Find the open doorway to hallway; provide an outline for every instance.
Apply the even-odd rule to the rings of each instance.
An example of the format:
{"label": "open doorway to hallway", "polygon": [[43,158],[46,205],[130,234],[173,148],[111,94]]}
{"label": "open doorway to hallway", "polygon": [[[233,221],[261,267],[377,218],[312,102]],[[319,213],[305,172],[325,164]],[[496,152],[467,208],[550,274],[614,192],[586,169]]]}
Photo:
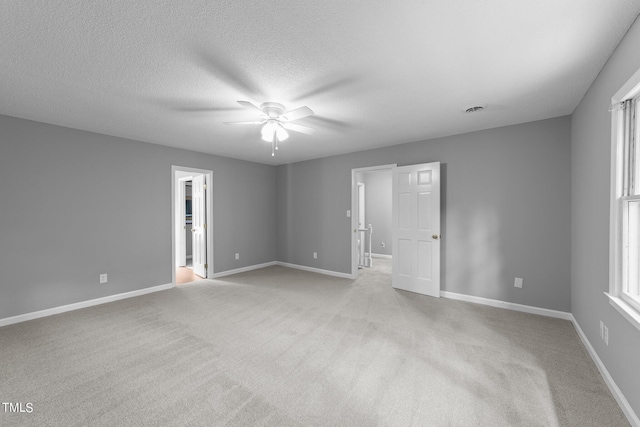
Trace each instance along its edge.
{"label": "open doorway to hallway", "polygon": [[354,234],[352,240],[352,273],[356,278],[363,269],[371,268],[376,265],[377,260],[383,259],[391,261],[392,257],[392,168],[396,165],[384,165],[374,167],[354,169],[352,173],[353,177],[352,204],[352,220]]}
{"label": "open doorway to hallway", "polygon": [[[359,271],[369,269],[374,263],[374,257],[392,257],[392,284],[394,288],[436,297],[440,297],[440,161],[403,166],[389,165],[365,168],[352,169],[352,265],[351,277],[355,279],[359,277]],[[386,219],[374,220],[374,214]],[[376,200],[375,207],[371,199]]]}
{"label": "open doorway to hallway", "polygon": [[182,284],[204,279],[212,273],[213,268],[212,245],[212,234],[210,224],[212,224],[212,200],[211,193],[212,171],[184,167],[172,166],[172,173],[172,258],[173,284]]}

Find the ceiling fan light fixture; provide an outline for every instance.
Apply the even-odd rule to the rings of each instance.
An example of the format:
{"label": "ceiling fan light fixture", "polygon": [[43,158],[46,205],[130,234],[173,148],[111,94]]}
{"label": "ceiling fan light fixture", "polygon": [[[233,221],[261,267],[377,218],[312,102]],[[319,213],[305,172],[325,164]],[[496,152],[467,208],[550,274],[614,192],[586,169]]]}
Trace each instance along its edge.
{"label": "ceiling fan light fixture", "polygon": [[266,142],[273,142],[274,138],[274,132],[265,132],[265,130],[263,127],[262,136],[262,140]]}
{"label": "ceiling fan light fixture", "polygon": [[267,142],[273,142],[277,129],[277,125],[274,120],[270,120],[262,127],[261,136],[262,134],[262,139]]}
{"label": "ceiling fan light fixture", "polygon": [[278,125],[275,132],[277,137],[278,141],[282,141],[286,140],[289,136],[288,132],[283,128],[281,124],[278,124]]}
{"label": "ceiling fan light fixture", "polygon": [[261,121],[247,121],[223,122],[230,125],[241,124],[261,124],[261,139],[272,144],[272,157],[278,149],[278,143],[289,138],[289,131],[298,132],[309,135],[313,133],[313,129],[307,126],[291,123],[293,121],[314,115],[314,112],[310,108],[305,106],[286,111],[283,105],[275,102],[268,102],[262,103],[259,107],[248,101],[238,101],[239,104],[248,109],[260,112]]}

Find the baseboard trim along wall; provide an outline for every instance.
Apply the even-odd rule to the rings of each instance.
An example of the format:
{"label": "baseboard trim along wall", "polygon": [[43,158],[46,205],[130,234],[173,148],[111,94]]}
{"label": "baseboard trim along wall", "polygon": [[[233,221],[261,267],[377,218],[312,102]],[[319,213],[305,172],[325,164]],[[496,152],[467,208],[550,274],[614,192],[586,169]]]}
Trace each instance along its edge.
{"label": "baseboard trim along wall", "polygon": [[441,297],[479,304],[516,311],[556,318],[573,321],[573,317],[571,313],[530,306],[514,303],[491,299],[450,292],[446,291],[441,291],[440,293]]}
{"label": "baseboard trim along wall", "polygon": [[277,262],[273,261],[271,262],[263,263],[239,268],[235,269],[219,272],[208,276],[209,279],[214,279],[235,274],[246,272],[267,267],[272,266],[277,264]]}
{"label": "baseboard trim along wall", "polygon": [[505,309],[523,312],[561,319],[570,321],[573,325],[580,339],[587,350],[617,402],[630,423],[633,427],[640,427],[640,420],[622,392],[618,387],[579,325],[572,313],[553,310],[490,299],[449,292],[445,291],[441,291],[441,296],[447,298]]}
{"label": "baseboard trim along wall", "polygon": [[[533,314],[571,321],[578,335],[597,367],[614,397],[632,426],[640,427],[640,420],[628,401],[611,376],[574,317],[571,313],[524,305],[508,302],[445,291],[441,291],[440,295],[445,298],[457,300]],[[156,292],[174,288],[174,284],[170,283],[133,291],[47,309],[6,318],[0,320],[0,327],[62,313]],[[213,279],[276,265],[330,276],[351,279],[350,274],[277,261],[264,263],[216,273],[208,278]]]}
{"label": "baseboard trim along wall", "polygon": [[36,319],[62,313],[107,303],[155,292],[166,290],[175,287],[173,283],[166,284],[113,295],[80,302],[29,313],[24,314],[2,319],[0,319],[0,327]]}
{"label": "baseboard trim along wall", "polygon": [[300,265],[288,263],[277,261],[276,264],[282,266],[290,268],[322,274],[330,276],[338,277],[343,278],[352,279],[351,274],[338,272],[327,270],[311,267]]}
{"label": "baseboard trim along wall", "polygon": [[[373,253],[370,255],[374,258],[377,258],[392,259],[392,255],[384,254],[379,254]],[[368,255],[367,253],[366,255]]]}
{"label": "baseboard trim along wall", "polygon": [[632,426],[640,427],[640,419],[634,411],[624,395],[611,376],[595,350],[577,322],[573,315],[570,316],[577,333],[597,367],[610,390],[623,412]]}

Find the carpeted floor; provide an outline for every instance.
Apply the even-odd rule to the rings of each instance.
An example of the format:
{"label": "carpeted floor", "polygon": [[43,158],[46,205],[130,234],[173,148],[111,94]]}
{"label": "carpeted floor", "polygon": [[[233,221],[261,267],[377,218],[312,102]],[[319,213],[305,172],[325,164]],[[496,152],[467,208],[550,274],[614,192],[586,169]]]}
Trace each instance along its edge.
{"label": "carpeted floor", "polygon": [[0,425],[116,426],[120,425],[279,426],[315,425],[322,426],[620,426],[628,424],[571,325],[566,321],[393,290],[390,286],[389,261],[375,259],[374,269],[364,270],[356,282],[274,266],[217,280],[204,280],[152,294],[0,328],[0,402],[32,402],[33,413],[5,414],[0,406]]}

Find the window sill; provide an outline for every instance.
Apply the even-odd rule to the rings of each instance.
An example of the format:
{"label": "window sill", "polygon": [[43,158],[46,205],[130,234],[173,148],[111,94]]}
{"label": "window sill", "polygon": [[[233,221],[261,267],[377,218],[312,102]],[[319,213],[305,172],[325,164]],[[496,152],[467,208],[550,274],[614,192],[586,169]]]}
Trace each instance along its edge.
{"label": "window sill", "polygon": [[606,292],[604,293],[609,299],[610,304],[619,312],[634,326],[640,331],[640,313],[634,309],[623,300],[610,294]]}

